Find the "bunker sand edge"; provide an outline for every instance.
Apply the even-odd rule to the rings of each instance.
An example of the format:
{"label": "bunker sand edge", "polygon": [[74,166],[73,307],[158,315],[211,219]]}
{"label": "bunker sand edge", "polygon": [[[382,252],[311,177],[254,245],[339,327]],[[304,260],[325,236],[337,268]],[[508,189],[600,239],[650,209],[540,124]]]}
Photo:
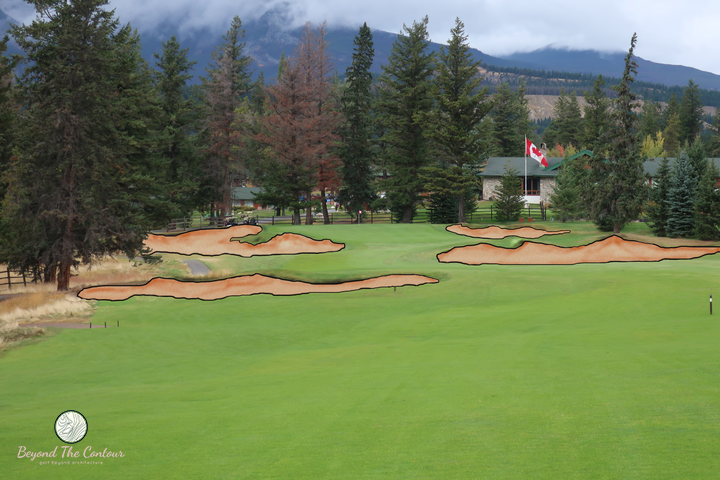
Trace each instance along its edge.
{"label": "bunker sand edge", "polygon": [[502,265],[569,265],[591,263],[632,262],[650,262],[675,259],[681,260],[692,259],[720,252],[720,247],[662,247],[657,245],[630,240],[614,235],[587,245],[572,247],[567,247],[531,242],[525,242],[517,248],[507,248],[485,244],[457,247],[437,255],[438,261],[442,263],[460,263],[468,265],[497,264]]}
{"label": "bunker sand edge", "polygon": [[144,296],[169,297],[184,299],[216,300],[234,296],[244,296],[260,294],[269,294],[279,296],[287,296],[314,293],[337,293],[369,289],[405,286],[416,286],[433,283],[439,283],[437,279],[420,275],[388,275],[361,280],[330,284],[316,284],[305,282],[280,279],[259,274],[254,274],[207,282],[196,282],[162,278],[156,278],[143,285],[135,286],[122,285],[89,287],[80,291],[78,295],[82,299],[121,301],[137,295]]}

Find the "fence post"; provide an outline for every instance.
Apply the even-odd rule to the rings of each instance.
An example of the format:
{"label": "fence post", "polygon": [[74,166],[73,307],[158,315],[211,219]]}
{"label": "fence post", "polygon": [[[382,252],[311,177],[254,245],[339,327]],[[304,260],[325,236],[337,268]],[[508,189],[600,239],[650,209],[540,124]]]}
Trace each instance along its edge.
{"label": "fence post", "polygon": [[274,215],[272,218],[272,224],[274,227]]}
{"label": "fence post", "polygon": [[373,224],[373,213],[371,209],[371,224]]}
{"label": "fence post", "polygon": [[493,218],[493,206],[491,203],[490,208],[490,219],[492,222]]}
{"label": "fence post", "polygon": [[9,290],[11,289],[11,280],[10,275],[9,264],[6,271],[7,275],[7,278]]}

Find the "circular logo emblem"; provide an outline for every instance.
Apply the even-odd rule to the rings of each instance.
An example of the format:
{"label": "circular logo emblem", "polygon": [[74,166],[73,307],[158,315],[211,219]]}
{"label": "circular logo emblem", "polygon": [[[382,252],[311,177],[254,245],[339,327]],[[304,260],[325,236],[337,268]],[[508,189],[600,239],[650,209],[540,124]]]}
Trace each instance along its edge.
{"label": "circular logo emblem", "polygon": [[84,416],[78,412],[71,409],[60,414],[57,418],[54,426],[55,432],[59,439],[66,443],[71,444],[78,443],[86,436],[88,428],[88,423]]}

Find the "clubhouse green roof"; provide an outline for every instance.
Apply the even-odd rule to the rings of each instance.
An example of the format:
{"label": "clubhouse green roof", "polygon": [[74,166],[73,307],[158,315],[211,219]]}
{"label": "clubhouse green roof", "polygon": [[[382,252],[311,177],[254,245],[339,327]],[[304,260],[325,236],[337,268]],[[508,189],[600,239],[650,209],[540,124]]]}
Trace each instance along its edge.
{"label": "clubhouse green roof", "polygon": [[[506,165],[518,171],[521,176],[525,174],[525,157],[490,157],[483,171],[478,175],[490,177],[498,177],[504,174]],[[557,176],[559,167],[562,165],[565,159],[562,157],[552,157],[546,158],[549,165],[548,167],[544,167],[534,159],[527,157],[527,175],[534,177],[553,177]],[[592,152],[587,150],[583,150],[568,158],[572,160],[584,155],[592,156]]]}
{"label": "clubhouse green roof", "polygon": [[[525,174],[525,157],[490,157],[483,171],[478,175],[485,177],[499,177],[503,175],[505,171],[505,167],[508,165],[518,171],[520,177]],[[560,157],[553,157],[547,158],[549,166],[544,168],[535,160],[528,157],[527,162],[527,173],[528,177],[556,177],[560,168],[564,162],[564,158]],[[646,176],[652,178],[656,177],[662,158],[659,157],[646,160],[644,163],[644,171]],[[584,150],[568,158],[571,160],[584,155],[592,156],[592,152]],[[720,158],[710,158],[718,168],[720,171]],[[675,163],[675,157],[668,158],[670,167]]]}

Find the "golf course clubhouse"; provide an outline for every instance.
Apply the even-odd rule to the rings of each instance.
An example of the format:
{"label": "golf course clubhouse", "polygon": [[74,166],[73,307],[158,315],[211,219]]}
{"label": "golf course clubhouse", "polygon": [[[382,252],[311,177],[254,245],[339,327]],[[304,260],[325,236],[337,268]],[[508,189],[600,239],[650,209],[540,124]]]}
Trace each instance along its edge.
{"label": "golf course clubhouse", "polygon": [[[536,204],[541,202],[548,203],[550,195],[554,192],[556,183],[555,179],[566,160],[570,161],[583,156],[590,157],[592,152],[584,150],[566,159],[559,157],[552,157],[546,158],[549,165],[545,167],[531,158],[527,157],[527,183],[525,179],[525,157],[490,157],[483,171],[479,175],[482,179],[482,200],[494,200],[496,196],[496,191],[500,186],[501,178],[507,168],[516,170],[522,185],[522,193],[527,203]],[[644,172],[648,182],[652,186],[663,158],[652,158],[644,161]],[[715,164],[720,170],[720,158],[710,158]],[[668,158],[670,167],[674,164],[676,158]]]}
{"label": "golf course clubhouse", "polygon": [[[532,158],[518,157],[490,157],[487,162],[483,171],[479,174],[482,178],[483,190],[483,200],[495,200],[496,191],[500,186],[501,179],[507,168],[516,170],[522,182],[522,191],[527,203],[547,203],[556,185],[555,178],[565,160],[563,157],[547,157],[548,167],[544,167]],[[583,150],[567,159],[572,160],[582,156],[591,156],[592,152]],[[527,173],[524,167],[527,163]]]}

